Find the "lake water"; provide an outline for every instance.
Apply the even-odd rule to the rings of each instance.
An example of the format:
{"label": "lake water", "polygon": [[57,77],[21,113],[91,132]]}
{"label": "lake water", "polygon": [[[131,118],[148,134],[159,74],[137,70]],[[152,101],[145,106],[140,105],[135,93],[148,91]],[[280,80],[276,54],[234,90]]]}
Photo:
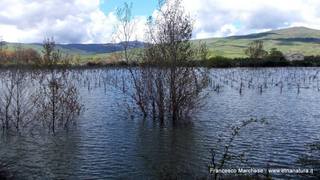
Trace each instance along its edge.
{"label": "lake water", "polygon": [[[300,156],[308,155],[306,144],[320,141],[320,78],[318,74],[319,68],[274,68],[258,69],[237,68],[233,69],[210,69],[211,83],[206,90],[207,96],[204,107],[192,118],[193,125],[174,128],[170,126],[162,127],[151,120],[144,120],[137,114],[129,115],[127,109],[123,105],[126,98],[120,90],[108,83],[103,85],[99,82],[95,81],[100,74],[106,72],[110,74],[115,73],[119,70],[108,69],[90,70],[81,70],[88,81],[77,83],[85,109],[81,114],[75,127],[68,131],[58,132],[55,136],[46,134],[36,134],[2,136],[0,146],[0,161],[9,164],[9,170],[19,179],[109,179],[113,178],[136,179],[155,179],[163,177],[167,174],[174,174],[185,179],[191,179],[208,175],[208,165],[211,161],[210,149],[214,148],[217,152],[217,157],[221,156],[222,151],[232,132],[232,127],[252,118],[264,119],[268,124],[251,124],[241,130],[240,134],[236,137],[230,151],[237,154],[245,153],[247,162],[241,162],[236,159],[231,160],[226,163],[225,168],[267,168],[294,168],[303,167],[297,162]],[[278,174],[279,178],[286,176]]]}

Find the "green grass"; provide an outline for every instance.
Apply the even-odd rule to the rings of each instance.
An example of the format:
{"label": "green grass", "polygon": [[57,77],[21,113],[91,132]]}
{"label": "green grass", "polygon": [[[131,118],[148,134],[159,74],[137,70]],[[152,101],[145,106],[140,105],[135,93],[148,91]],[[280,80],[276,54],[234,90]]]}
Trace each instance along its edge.
{"label": "green grass", "polygon": [[[297,52],[302,53],[307,56],[311,56],[312,55],[316,56],[320,55],[320,30],[316,30],[303,27],[296,27],[292,28],[278,30],[263,33],[253,34],[243,36],[239,36],[220,38],[213,38],[198,40],[193,40],[194,44],[198,44],[200,40],[206,42],[209,48],[209,57],[221,56],[229,58],[242,58],[247,56],[244,53],[244,52],[250,42],[254,41],[259,39],[264,41],[265,49],[269,51],[272,48],[276,48],[286,54],[287,53]],[[82,50],[76,49],[66,49],[60,48],[61,51],[68,54],[80,56],[80,62],[83,63],[90,61],[98,62],[109,58],[113,53],[89,54]],[[41,45],[35,44],[22,44],[22,48],[32,48],[40,52],[42,48]],[[13,50],[18,44],[9,44],[7,48]]]}
{"label": "green grass", "polygon": [[197,42],[200,41],[206,42],[209,48],[210,56],[222,56],[230,58],[245,57],[244,51],[249,43],[255,40],[264,40],[265,50],[269,50],[272,48],[276,48],[286,54],[287,53],[297,52],[302,53],[307,56],[316,55],[320,55],[320,31],[312,29],[301,27],[294,27],[296,28],[291,28],[267,32],[265,33],[253,34],[245,36],[238,36],[223,38],[214,38],[199,40],[195,40],[195,43],[199,43]]}

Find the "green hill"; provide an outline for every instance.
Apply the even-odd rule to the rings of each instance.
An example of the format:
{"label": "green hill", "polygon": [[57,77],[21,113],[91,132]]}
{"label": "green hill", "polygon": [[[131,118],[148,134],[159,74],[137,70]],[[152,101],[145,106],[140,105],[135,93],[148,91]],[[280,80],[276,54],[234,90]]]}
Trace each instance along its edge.
{"label": "green hill", "polygon": [[[56,47],[60,50],[65,53],[72,54],[78,54],[84,56],[89,56],[103,54],[116,52],[121,51],[123,50],[123,46],[119,43],[108,43],[106,44],[57,44]],[[42,44],[38,43],[32,43],[28,44],[22,43],[6,43],[6,45],[9,50],[13,50],[19,46],[26,49],[26,48],[30,48],[34,49],[40,53],[42,49]],[[143,47],[144,43],[142,42],[137,41],[133,41],[129,43],[129,48]]]}
{"label": "green hill", "polygon": [[[308,55],[320,55],[320,30],[318,30],[302,27],[292,27],[294,28],[289,28],[254,34],[239,36],[235,36],[220,38],[212,38],[192,41],[196,44],[200,41],[205,41],[209,47],[210,55],[211,56],[240,57],[245,57],[244,51],[249,43],[255,40],[263,40],[265,45],[265,49],[268,50],[272,48],[277,48],[285,53],[298,52]],[[111,53],[121,51],[123,50],[121,44],[114,44],[111,43],[107,44],[61,44],[57,46],[61,51],[70,54],[74,54],[81,55],[82,59],[87,59],[102,58],[109,55]],[[22,47],[35,49],[40,52],[42,47],[41,44],[21,44]],[[132,42],[132,47],[143,47],[143,42]],[[8,43],[8,49],[13,49],[19,44],[13,43]]]}
{"label": "green hill", "polygon": [[239,57],[245,57],[244,51],[249,43],[255,40],[264,40],[265,49],[268,50],[272,48],[277,48],[285,53],[295,52],[299,52],[308,55],[320,55],[320,30],[316,30],[308,28],[302,27],[294,27],[285,29],[277,30],[261,33],[247,35],[241,36],[234,36],[222,38],[217,38],[203,39],[202,41],[206,42],[209,47],[211,56]]}

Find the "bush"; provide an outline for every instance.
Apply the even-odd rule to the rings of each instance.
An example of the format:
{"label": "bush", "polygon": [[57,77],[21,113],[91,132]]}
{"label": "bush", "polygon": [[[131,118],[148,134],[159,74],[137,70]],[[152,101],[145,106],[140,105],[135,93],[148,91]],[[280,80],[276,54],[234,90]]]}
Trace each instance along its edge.
{"label": "bush", "polygon": [[287,61],[283,58],[272,58],[268,57],[263,59],[240,58],[236,58],[234,59],[218,56],[217,57],[213,57],[208,60],[204,61],[201,61],[200,66],[211,67],[223,68],[236,67],[266,67],[289,66],[291,65],[289,61]]}
{"label": "bush", "polygon": [[86,65],[90,67],[101,66],[102,66],[102,63],[100,62],[91,62],[91,61],[86,64]]}
{"label": "bush", "polygon": [[218,56],[217,57],[213,57],[208,60],[204,61],[203,62],[202,64],[208,67],[224,67],[222,68],[233,67],[237,65],[237,64],[236,60],[224,57]]}

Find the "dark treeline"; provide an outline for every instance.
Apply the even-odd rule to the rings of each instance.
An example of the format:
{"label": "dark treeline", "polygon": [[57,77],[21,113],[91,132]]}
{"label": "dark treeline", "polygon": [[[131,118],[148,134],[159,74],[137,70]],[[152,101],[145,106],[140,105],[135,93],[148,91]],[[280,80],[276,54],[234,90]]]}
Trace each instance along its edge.
{"label": "dark treeline", "polygon": [[279,59],[265,58],[261,59],[243,58],[231,58],[221,57],[217,56],[219,57],[214,57],[207,59],[209,60],[198,61],[194,61],[188,65],[193,66],[191,65],[197,66],[213,68],[222,68],[241,67],[320,67],[320,56],[306,56],[304,60],[298,61],[288,61],[283,58]]}
{"label": "dark treeline", "polygon": [[[320,67],[320,56],[305,56],[305,59],[300,61],[288,61],[284,59],[279,60],[271,59],[262,59],[240,58],[230,58],[219,56],[215,56],[217,57],[212,57],[205,60],[190,60],[187,62],[180,62],[177,66],[184,67],[192,67],[215,68],[222,68],[245,67]],[[142,67],[140,66],[149,67],[167,67],[170,65],[166,63],[161,63],[161,64],[153,62],[132,62],[128,63],[124,61],[120,61],[118,62],[107,63],[97,62],[88,62],[84,64],[69,64],[67,65],[63,64],[59,64],[51,65],[50,69],[51,68],[60,69],[66,69],[64,68],[73,69],[89,69],[94,68],[117,67],[124,67],[122,68],[131,67]],[[18,68],[27,69],[48,69],[50,66],[43,64],[42,65],[36,64],[20,64]],[[11,63],[7,64],[8,63],[2,64],[0,62],[0,68],[7,69],[11,69],[16,67],[16,64]]]}

